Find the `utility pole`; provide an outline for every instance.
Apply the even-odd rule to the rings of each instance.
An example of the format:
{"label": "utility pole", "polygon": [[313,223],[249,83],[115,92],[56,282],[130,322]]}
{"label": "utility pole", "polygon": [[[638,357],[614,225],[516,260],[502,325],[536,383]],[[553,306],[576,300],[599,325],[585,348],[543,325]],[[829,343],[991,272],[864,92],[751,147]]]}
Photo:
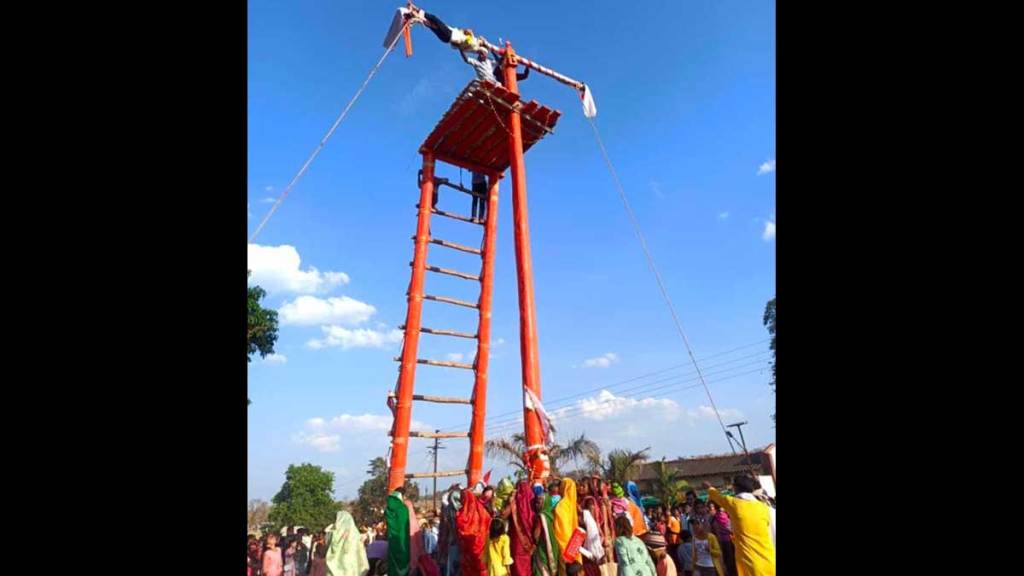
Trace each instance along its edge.
{"label": "utility pole", "polygon": [[[433,510],[436,517],[439,512],[438,510],[437,495],[437,469],[438,463],[437,458],[438,454],[438,450],[445,448],[439,444],[439,438],[435,437],[434,446],[427,449],[432,453],[433,459],[433,470],[434,474],[433,479]],[[435,430],[435,432],[440,432],[440,430]]]}
{"label": "utility pole", "polygon": [[[740,435],[740,440],[751,474],[756,481],[758,475],[754,469],[753,464],[745,443],[745,439],[742,430],[742,426],[748,424],[748,421],[741,422],[728,425],[726,426],[730,428],[736,427]],[[730,437],[732,435],[727,433]]]}

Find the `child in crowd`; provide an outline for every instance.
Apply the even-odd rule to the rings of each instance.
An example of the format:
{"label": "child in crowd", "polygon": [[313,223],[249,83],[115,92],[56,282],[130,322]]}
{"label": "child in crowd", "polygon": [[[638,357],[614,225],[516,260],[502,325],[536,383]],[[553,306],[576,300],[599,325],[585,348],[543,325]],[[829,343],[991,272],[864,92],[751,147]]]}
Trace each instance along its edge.
{"label": "child in crowd", "polygon": [[683,576],[693,576],[692,547],[692,534],[687,530],[683,530],[680,535],[681,542],[677,549],[677,554],[680,566]]}
{"label": "child in crowd", "polygon": [[262,560],[262,572],[263,576],[282,576],[283,572],[283,562],[281,549],[277,546],[278,540],[277,534],[273,533],[267,535],[266,540],[266,548],[263,553]]}
{"label": "child in crowd", "polygon": [[505,522],[500,518],[494,518],[491,522],[485,551],[487,571],[488,576],[509,576],[509,568],[514,562],[510,550],[510,540],[506,532]]}

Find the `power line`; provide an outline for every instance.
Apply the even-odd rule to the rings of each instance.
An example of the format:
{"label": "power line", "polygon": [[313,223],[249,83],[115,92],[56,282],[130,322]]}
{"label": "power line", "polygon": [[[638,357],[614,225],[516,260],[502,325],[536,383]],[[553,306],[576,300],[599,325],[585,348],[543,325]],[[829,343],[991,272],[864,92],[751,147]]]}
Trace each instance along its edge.
{"label": "power line", "polygon": [[[632,393],[637,394],[645,394],[671,387],[677,384],[696,381],[694,378],[684,378],[688,375],[677,375],[671,377],[650,382],[617,391],[620,394]],[[767,358],[762,358],[757,360],[715,372],[712,374],[720,374],[741,368],[754,365],[763,365]],[[550,407],[549,412],[553,412],[560,409],[572,407],[571,403],[570,404],[554,405]],[[738,359],[732,361],[709,366],[713,368],[728,365],[751,356]],[[504,422],[521,422],[521,413],[519,416],[510,420],[504,420]],[[767,352],[763,352],[753,356],[766,356]],[[501,422],[491,422],[492,426]],[[660,386],[653,386],[656,384],[663,384]]]}
{"label": "power line", "polygon": [[[502,426],[488,431],[488,436],[502,436],[509,432],[514,432],[517,427],[515,423]],[[739,377],[755,373],[760,370],[755,369],[727,376],[713,380],[711,383],[717,383]],[[575,411],[558,415],[559,419],[568,420],[574,419],[584,416],[584,410],[575,410]],[[683,392],[688,390],[702,388],[704,384],[698,383],[680,387],[672,391],[673,393],[678,392]]]}
{"label": "power line", "polygon": [[[508,432],[512,432],[516,429],[516,425],[507,425],[502,428],[497,428],[487,433],[492,436],[502,436]],[[750,374],[755,374],[758,370],[750,370],[745,372],[724,377],[713,381],[712,383],[716,383]],[[572,420],[584,416],[583,411],[575,411],[577,412],[567,414],[559,415],[562,420]],[[682,387],[673,392],[683,392],[688,390],[701,388],[703,385],[699,383]]]}
{"label": "power line", "polygon": [[[601,390],[612,390],[624,384],[665,373],[689,365],[689,363],[682,363],[613,383],[588,388],[579,393],[546,400],[546,406],[556,406],[561,401],[578,398],[593,392],[597,392]],[[702,361],[727,355],[737,351],[752,347],[770,341],[766,338],[761,340],[703,357]],[[487,416],[486,421],[491,421],[513,415],[521,414],[521,409],[510,411]],[[445,431],[453,431],[460,430],[470,424],[464,422],[463,424],[441,429]],[[746,356],[732,360],[737,361],[751,356]],[[716,364],[712,366],[719,366],[724,364]],[[758,352],[762,354],[766,352]]]}
{"label": "power line", "polygon": [[[695,385],[683,386],[699,379],[691,378],[648,389],[643,392],[662,391],[660,392],[679,391],[702,387],[701,382]],[[583,414],[587,408],[581,406],[570,406],[564,408],[561,413],[551,412],[558,418],[574,417]],[[521,424],[521,418],[493,424],[488,428],[488,436],[493,435],[495,431],[514,427]],[[720,382],[745,375],[759,372],[764,368],[763,366],[750,370],[717,378],[713,383]],[[709,375],[720,375],[749,366],[762,364],[763,360],[745,364],[740,366],[716,372],[709,373]]]}
{"label": "power line", "polygon": [[[326,143],[347,115],[349,111],[395,46],[398,40],[404,34],[400,33],[395,37],[382,56],[371,70],[367,77],[326,134],[300,169],[292,179],[249,238],[249,243],[252,243],[295,185],[324,147]],[[409,26],[408,20],[403,27],[403,33],[405,28]]]}

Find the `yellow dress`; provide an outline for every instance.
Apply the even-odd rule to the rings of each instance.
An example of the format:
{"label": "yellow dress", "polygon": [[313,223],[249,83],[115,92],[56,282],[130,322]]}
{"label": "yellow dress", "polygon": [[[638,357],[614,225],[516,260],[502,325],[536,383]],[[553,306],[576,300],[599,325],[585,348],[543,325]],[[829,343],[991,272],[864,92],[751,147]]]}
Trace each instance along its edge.
{"label": "yellow dress", "polygon": [[[564,551],[578,526],[577,493],[576,483],[570,478],[563,478],[561,486],[562,497],[554,509],[554,527],[555,537],[561,550]],[[575,562],[581,561],[581,553],[576,554]]]}
{"label": "yellow dress", "polygon": [[489,539],[486,548],[486,560],[488,576],[508,576],[510,572],[508,566],[513,565],[513,559],[510,552],[510,540],[507,535],[503,534],[496,539]]}
{"label": "yellow dress", "polygon": [[708,488],[708,495],[710,499],[725,510],[730,517],[738,576],[775,576],[776,572],[775,549],[771,539],[769,511],[767,505],[759,501],[750,501],[722,495],[714,488]]}

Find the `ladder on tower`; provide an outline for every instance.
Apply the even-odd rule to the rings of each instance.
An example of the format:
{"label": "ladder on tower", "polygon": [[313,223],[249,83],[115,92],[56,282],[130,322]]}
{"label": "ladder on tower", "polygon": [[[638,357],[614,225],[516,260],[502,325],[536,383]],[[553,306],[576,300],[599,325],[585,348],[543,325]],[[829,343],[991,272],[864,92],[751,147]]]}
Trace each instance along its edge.
{"label": "ladder on tower", "polygon": [[[486,384],[489,353],[491,305],[494,263],[494,244],[497,204],[497,175],[491,175],[490,194],[481,194],[442,178],[435,178],[432,162],[425,165],[420,178],[421,197],[417,209],[419,214],[413,261],[409,263],[412,269],[412,279],[409,286],[406,323],[398,328],[405,331],[402,354],[393,359],[399,363],[399,375],[396,391],[388,398],[396,417],[392,430],[392,473],[396,480],[466,476],[471,482],[479,478],[483,462],[483,420],[486,403]],[[405,472],[405,464],[409,438],[466,438],[470,440],[470,458],[465,470],[425,472]],[[409,390],[408,396],[414,402],[469,405],[472,409],[472,420],[468,431],[447,432],[409,430],[411,419],[411,406],[402,404],[402,390]],[[472,372],[474,377],[472,392],[467,398],[411,393],[418,364]],[[476,355],[471,363],[417,357],[419,336],[423,334],[440,337],[476,340]],[[432,301],[442,304],[477,310],[477,327],[474,333],[424,325],[422,321],[422,301]],[[434,215],[484,228],[480,249],[436,237],[431,234],[430,218]],[[434,205],[435,191],[437,187],[447,187],[474,197],[475,202],[487,203],[484,220],[440,209]],[[428,292],[425,286],[427,273],[446,275],[477,283],[479,287],[479,298],[474,302]],[[434,246],[470,255],[481,262],[479,269],[468,272],[435,266],[429,263],[428,249]],[[408,414],[403,422],[402,413]]]}
{"label": "ladder on tower", "polygon": [[[522,104],[517,94],[493,83],[474,80],[467,86],[422,145],[423,165],[419,181],[420,191],[411,279],[407,296],[408,305],[405,323],[400,327],[404,332],[402,354],[394,359],[399,362],[399,376],[395,391],[389,394],[388,403],[394,416],[389,469],[388,489],[393,490],[411,479],[465,476],[470,486],[483,476],[484,437],[498,198],[498,183],[514,156],[509,144],[511,137],[504,115],[514,110],[524,119],[521,140],[523,150],[527,149],[552,130],[560,114],[533,101]],[[406,470],[409,440],[420,438],[468,438],[470,445],[466,469],[432,472],[410,472]],[[469,431],[447,432],[410,430],[413,405],[417,402],[469,405],[473,411]],[[470,397],[435,396],[414,393],[415,376],[418,364],[473,372],[473,387]],[[457,331],[441,326],[425,326],[422,322],[424,300],[477,310],[477,327],[474,333]],[[476,340],[476,354],[472,363],[418,357],[419,339],[424,334],[431,336]],[[483,239],[479,248],[456,243],[431,235],[431,219],[434,215],[483,228]],[[479,284],[479,298],[474,302],[428,291],[425,286],[428,273],[450,276]],[[485,220],[440,209],[435,204],[439,185],[464,193],[484,205]],[[437,160],[487,176],[487,191],[484,195],[434,175]],[[432,265],[428,259],[428,251],[435,249],[453,250],[480,259],[480,271],[451,269]]]}

